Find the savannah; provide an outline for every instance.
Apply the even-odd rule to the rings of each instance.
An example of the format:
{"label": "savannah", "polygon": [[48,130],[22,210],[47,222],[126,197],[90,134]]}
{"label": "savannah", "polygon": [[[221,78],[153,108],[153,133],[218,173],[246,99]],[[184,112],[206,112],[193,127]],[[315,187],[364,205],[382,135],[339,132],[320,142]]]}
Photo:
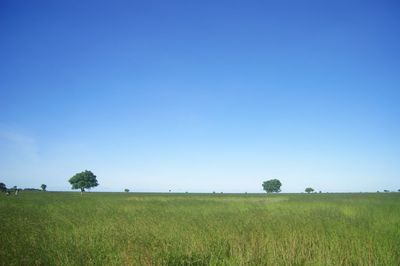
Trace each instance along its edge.
{"label": "savannah", "polygon": [[400,0],[343,1],[335,0],[288,0],[282,1],[244,0],[116,0],[77,1],[61,0],[0,0],[0,266],[73,266],[78,265],[189,266],[193,265],[230,266],[400,266]]}

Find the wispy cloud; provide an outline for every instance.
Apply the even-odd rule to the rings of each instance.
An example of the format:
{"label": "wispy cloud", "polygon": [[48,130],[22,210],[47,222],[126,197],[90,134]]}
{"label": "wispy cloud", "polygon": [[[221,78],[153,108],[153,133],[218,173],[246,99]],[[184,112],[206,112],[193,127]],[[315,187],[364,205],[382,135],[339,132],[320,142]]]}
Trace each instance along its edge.
{"label": "wispy cloud", "polygon": [[22,158],[27,159],[34,161],[39,161],[39,156],[37,142],[33,137],[4,127],[0,127],[0,143],[2,143],[5,149],[3,155],[8,153],[11,154],[15,154],[22,157]]}

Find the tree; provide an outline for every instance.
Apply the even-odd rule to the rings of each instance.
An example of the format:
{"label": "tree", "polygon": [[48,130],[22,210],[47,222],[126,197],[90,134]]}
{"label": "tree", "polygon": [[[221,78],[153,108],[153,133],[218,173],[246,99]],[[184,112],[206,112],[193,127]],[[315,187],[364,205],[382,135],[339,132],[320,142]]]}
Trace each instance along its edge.
{"label": "tree", "polygon": [[7,189],[6,185],[4,183],[0,183],[0,190],[1,192],[5,192]]}
{"label": "tree", "polygon": [[280,186],[281,188],[282,184],[278,179],[270,179],[272,180],[264,181],[262,185],[264,190],[268,193],[272,193],[276,192],[277,193],[281,191]]}
{"label": "tree", "polygon": [[42,183],[41,187],[43,191],[46,191],[47,185],[43,184]]}
{"label": "tree", "polygon": [[314,192],[314,189],[310,187],[307,187],[305,190],[305,192],[310,193]]}
{"label": "tree", "polygon": [[131,190],[128,189],[123,190],[127,193]]}
{"label": "tree", "polygon": [[79,189],[81,190],[81,194],[82,196],[85,189],[88,189],[98,186],[99,185],[95,175],[90,171],[86,170],[84,171],[76,174],[72,177],[69,179],[69,183],[72,185],[72,189]]}

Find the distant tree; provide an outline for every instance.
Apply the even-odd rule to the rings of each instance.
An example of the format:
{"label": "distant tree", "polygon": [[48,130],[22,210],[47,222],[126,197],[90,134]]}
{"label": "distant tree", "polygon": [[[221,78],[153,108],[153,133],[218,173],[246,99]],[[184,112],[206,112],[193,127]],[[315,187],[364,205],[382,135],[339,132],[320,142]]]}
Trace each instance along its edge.
{"label": "distant tree", "polygon": [[307,187],[305,190],[305,192],[310,193],[314,192],[314,189],[310,187]]}
{"label": "distant tree", "polygon": [[391,192],[388,190],[384,190],[385,193]]}
{"label": "distant tree", "polygon": [[43,184],[41,186],[42,191],[46,191],[47,185]]}
{"label": "distant tree", "polygon": [[7,191],[7,188],[5,184],[4,183],[0,183],[0,191],[3,192]]}
{"label": "distant tree", "polygon": [[264,181],[262,185],[264,190],[268,193],[277,193],[281,191],[281,189],[282,183],[277,179],[270,179],[272,180]]}
{"label": "distant tree", "polygon": [[124,190],[127,194],[130,190],[128,189],[124,189]]}
{"label": "distant tree", "polygon": [[82,196],[85,189],[88,189],[98,186],[99,185],[96,176],[90,171],[86,170],[84,171],[76,174],[72,177],[69,179],[69,183],[72,185],[72,189],[79,189],[81,190],[81,194]]}
{"label": "distant tree", "polygon": [[400,192],[400,189],[398,189],[398,192]]}

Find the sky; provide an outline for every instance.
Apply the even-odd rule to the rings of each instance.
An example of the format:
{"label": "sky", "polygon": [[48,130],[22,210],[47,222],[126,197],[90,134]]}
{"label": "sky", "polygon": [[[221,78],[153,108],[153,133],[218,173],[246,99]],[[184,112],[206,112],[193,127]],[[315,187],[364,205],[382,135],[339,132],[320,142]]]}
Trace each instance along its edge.
{"label": "sky", "polygon": [[68,179],[76,173],[87,169],[96,174],[100,185],[92,191],[121,191],[126,187],[132,191],[175,192],[262,192],[262,182],[274,178],[282,180],[282,192],[301,192],[308,186],[324,192],[400,190],[400,5],[398,1],[356,1],[352,0],[302,1],[182,1],[15,1],[1,0],[0,5],[0,180],[9,187],[38,188],[44,182],[50,190],[70,190]]}

